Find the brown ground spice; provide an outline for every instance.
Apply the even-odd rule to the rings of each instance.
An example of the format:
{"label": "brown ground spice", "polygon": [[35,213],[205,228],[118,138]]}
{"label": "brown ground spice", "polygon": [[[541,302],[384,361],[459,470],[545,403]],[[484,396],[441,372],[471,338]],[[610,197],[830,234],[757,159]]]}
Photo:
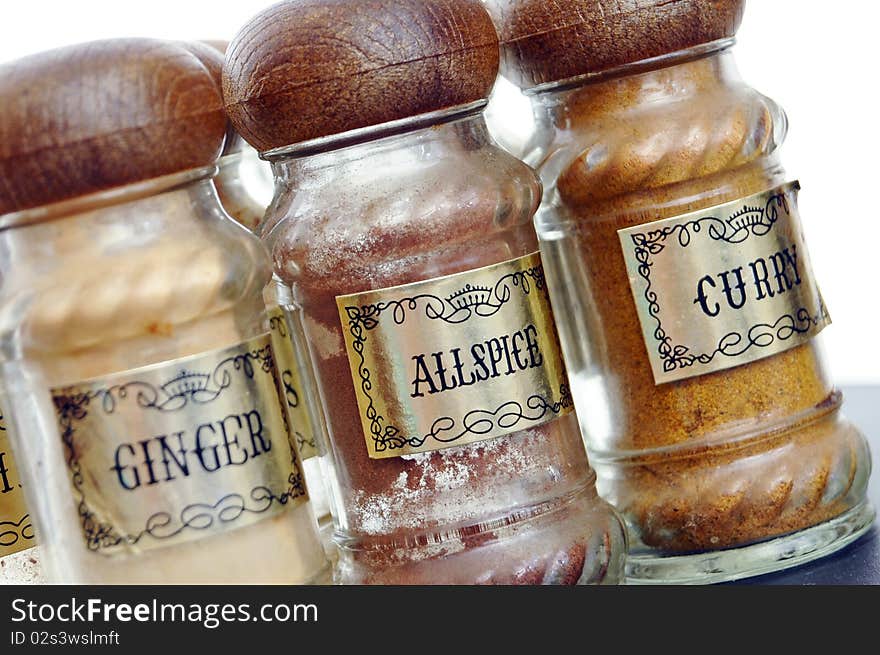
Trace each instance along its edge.
{"label": "brown ground spice", "polygon": [[[366,219],[358,236],[351,229],[333,230],[331,218],[314,220],[311,227],[318,231],[306,239],[283,240],[274,248],[277,271],[295,290],[303,311],[324,400],[341,487],[352,491],[343,497],[342,531],[354,541],[346,561],[346,579],[373,584],[524,584],[544,581],[570,585],[606,566],[613,556],[608,527],[611,514],[589,484],[594,478],[586,459],[574,415],[490,441],[425,454],[377,460],[369,458],[336,303],[336,296],[417,282],[501,262],[536,251],[538,246],[527,206],[500,205],[496,193],[477,194],[467,176],[456,175],[452,163],[442,182],[411,182],[412,213],[421,218],[373,225]],[[564,487],[579,491],[587,483],[585,494],[562,509],[513,526],[478,530],[478,522],[502,517],[540,499],[553,499]],[[397,197],[392,194],[386,202],[368,208],[379,215],[394,216]],[[430,535],[438,530],[462,530],[459,540],[432,542]],[[356,206],[335,208],[343,217],[363,211]],[[510,180],[524,178],[520,163],[513,164]]]}
{"label": "brown ground spice", "polygon": [[564,116],[579,140],[587,133],[595,142],[563,170],[558,182],[560,201],[574,217],[576,234],[587,268],[605,347],[601,354],[611,397],[618,399],[615,452],[630,451],[631,457],[609,461],[599,452],[592,459],[606,487],[602,491],[635,523],[644,544],[665,550],[680,551],[730,547],[816,525],[847,510],[862,498],[867,475],[866,443],[856,430],[837,416],[841,400],[826,376],[814,343],[729,370],[658,386],[653,379],[618,235],[620,229],[680,215],[765,191],[788,180],[772,154],[783,136],[782,117],[770,101],[751,90],[722,80],[719,57],[710,57],[651,73],[590,84],[569,95]]}

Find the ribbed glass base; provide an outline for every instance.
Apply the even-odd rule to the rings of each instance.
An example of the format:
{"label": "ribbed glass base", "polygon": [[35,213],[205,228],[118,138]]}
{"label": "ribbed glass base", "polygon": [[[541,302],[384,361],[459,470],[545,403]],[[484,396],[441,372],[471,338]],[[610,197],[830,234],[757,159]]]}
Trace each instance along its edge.
{"label": "ribbed glass base", "polygon": [[803,564],[830,555],[851,543],[869,530],[876,515],[874,508],[867,500],[841,515],[811,528],[770,540],[737,548],[684,555],[631,554],[626,565],[627,584],[709,584],[725,582],[775,572]]}

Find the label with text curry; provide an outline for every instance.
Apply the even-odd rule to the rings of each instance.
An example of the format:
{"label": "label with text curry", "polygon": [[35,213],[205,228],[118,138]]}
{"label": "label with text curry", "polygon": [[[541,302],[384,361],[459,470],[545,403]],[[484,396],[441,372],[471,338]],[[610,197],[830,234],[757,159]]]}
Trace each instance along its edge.
{"label": "label with text curry", "polygon": [[12,456],[2,409],[0,407],[0,557],[36,546],[34,531],[28,510],[26,509],[24,496]]}
{"label": "label with text curry", "polygon": [[744,199],[678,217],[624,229],[619,232],[634,297],[656,384],[661,384],[723,370],[771,356],[805,343],[832,322],[814,277],[797,209],[798,182],[794,182]]}
{"label": "label with text curry", "polygon": [[492,439],[540,426],[574,410],[539,253],[525,257],[466,272],[407,285],[338,297],[337,302],[369,455],[376,459],[426,452]]}
{"label": "label with text curry", "polygon": [[292,325],[293,318],[281,307],[274,307],[268,313],[276,361],[285,397],[289,429],[302,461],[319,455],[316,439],[316,430],[306,404],[309,400],[304,393],[303,377],[308,372],[303,368],[304,364],[297,355],[293,340]]}
{"label": "label with text curry", "polygon": [[88,549],[107,554],[134,553],[218,535],[227,531],[245,528],[308,500],[299,458],[291,446],[286,419],[286,405],[276,372],[271,337],[269,333],[229,348],[188,357],[52,390],[75,503]]}

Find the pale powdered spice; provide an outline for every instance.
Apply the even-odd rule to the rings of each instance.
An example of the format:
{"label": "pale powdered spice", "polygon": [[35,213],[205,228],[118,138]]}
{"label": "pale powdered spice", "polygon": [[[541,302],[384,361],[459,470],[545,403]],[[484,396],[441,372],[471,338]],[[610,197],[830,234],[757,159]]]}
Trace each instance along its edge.
{"label": "pale powdered spice", "polygon": [[[544,454],[538,441],[544,441],[543,435],[538,430],[527,430],[512,436],[507,436],[483,442],[431,452],[401,456],[402,460],[420,465],[401,472],[387,493],[368,495],[358,489],[353,507],[364,533],[375,535],[387,533],[399,528],[418,529],[424,525],[425,506],[430,506],[433,519],[445,525],[469,520],[483,507],[486,496],[492,487],[491,478],[500,475],[507,477],[528,472],[541,464],[529,453]],[[489,479],[475,480],[476,470],[470,460],[480,460],[479,465],[484,468],[484,458],[492,459],[491,471],[481,474]]]}
{"label": "pale powdered spice", "polygon": [[36,547],[3,557],[0,561],[0,585],[25,585],[44,584],[45,580],[39,561]]}

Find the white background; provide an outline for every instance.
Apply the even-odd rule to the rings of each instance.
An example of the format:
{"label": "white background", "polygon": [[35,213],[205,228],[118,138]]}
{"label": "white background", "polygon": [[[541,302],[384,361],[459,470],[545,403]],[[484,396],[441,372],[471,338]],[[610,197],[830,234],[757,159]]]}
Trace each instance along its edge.
{"label": "white background", "polygon": [[[876,27],[880,19],[880,4],[851,0],[830,3],[813,0],[750,0],[735,54],[744,77],[755,87],[784,105],[792,126],[782,157],[791,175],[802,180],[801,209],[817,274],[835,323],[824,336],[833,373],[839,383],[880,382],[880,300],[876,286],[880,269],[880,200],[880,178],[877,173],[880,144],[878,106],[878,36]],[[269,3],[262,0],[159,0],[132,2],[113,0],[0,0],[0,63],[53,47],[99,38],[138,36],[184,39],[230,39],[247,19]],[[513,121],[524,106],[506,96],[504,110]]]}

